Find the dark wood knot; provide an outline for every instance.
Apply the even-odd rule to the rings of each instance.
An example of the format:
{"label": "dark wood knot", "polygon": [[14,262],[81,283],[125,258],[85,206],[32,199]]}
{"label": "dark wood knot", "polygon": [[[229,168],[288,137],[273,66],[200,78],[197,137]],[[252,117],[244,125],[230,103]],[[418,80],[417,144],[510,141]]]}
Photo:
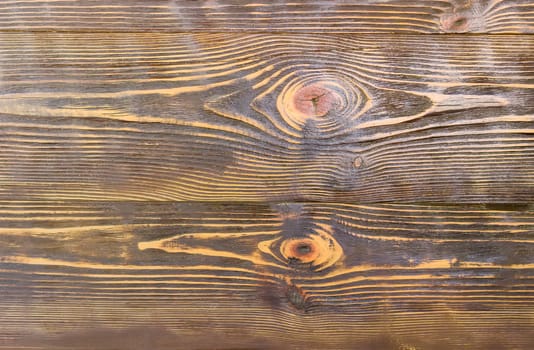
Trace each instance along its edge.
{"label": "dark wood knot", "polygon": [[281,251],[282,255],[289,261],[297,261],[306,264],[311,263],[316,260],[319,254],[320,249],[314,241],[308,238],[302,238],[300,239],[291,239],[286,241],[282,244]]}
{"label": "dark wood knot", "polygon": [[279,252],[282,258],[289,265],[296,268],[300,268],[304,267],[315,271],[321,271],[337,263],[343,257],[343,249],[330,233],[331,227],[327,225],[320,225],[311,234],[304,236],[287,238],[281,241],[279,247]]}

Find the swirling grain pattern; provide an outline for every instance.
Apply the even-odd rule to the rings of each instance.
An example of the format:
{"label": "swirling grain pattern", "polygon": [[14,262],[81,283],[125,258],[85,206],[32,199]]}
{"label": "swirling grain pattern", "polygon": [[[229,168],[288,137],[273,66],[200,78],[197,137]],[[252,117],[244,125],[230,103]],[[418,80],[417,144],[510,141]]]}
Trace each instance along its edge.
{"label": "swirling grain pattern", "polygon": [[187,32],[196,31],[219,32],[242,32],[369,33],[465,33],[534,33],[534,3],[530,0],[390,0],[331,1],[319,0],[271,1],[203,0],[199,1],[171,0],[5,0],[0,3],[0,30],[123,32]]}
{"label": "swirling grain pattern", "polygon": [[473,36],[467,42],[463,36],[338,35],[152,34],[9,34],[0,34],[0,121],[3,127],[0,136],[0,198],[74,200],[284,201],[311,200],[369,203],[388,201],[417,202],[529,202],[534,198],[534,36]]}
{"label": "swirling grain pattern", "polygon": [[[501,206],[489,205],[450,206],[396,205],[358,205],[323,203],[233,204],[102,202],[19,202],[2,202],[0,213],[0,326],[2,330],[0,348],[82,348],[101,343],[100,348],[139,349],[139,334],[143,334],[148,345],[159,344],[165,349],[190,343],[192,348],[216,348],[211,338],[205,336],[206,329],[227,348],[245,346],[249,348],[320,348],[441,349],[459,347],[487,350],[490,345],[505,348],[527,349],[532,346],[532,318],[534,307],[534,211],[532,205]],[[515,336],[499,337],[499,331]],[[57,336],[53,330],[62,329]]]}

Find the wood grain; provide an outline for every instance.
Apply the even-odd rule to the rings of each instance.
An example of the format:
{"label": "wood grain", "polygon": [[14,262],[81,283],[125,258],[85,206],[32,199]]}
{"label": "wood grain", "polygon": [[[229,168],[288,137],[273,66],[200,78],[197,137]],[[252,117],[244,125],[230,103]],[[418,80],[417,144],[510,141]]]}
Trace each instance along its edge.
{"label": "wood grain", "polygon": [[487,37],[439,36],[361,35],[357,37],[332,35],[150,34],[0,34],[0,198],[71,200],[285,201],[410,202],[528,202],[534,199],[534,36],[495,36]]}
{"label": "wood grain", "polygon": [[48,31],[135,32],[153,31],[158,32],[244,32],[365,33],[454,33],[461,32],[484,33],[534,33],[534,2],[530,0],[392,0],[328,1],[321,0],[271,1],[263,0],[255,1],[219,0],[215,1],[153,0],[5,0],[0,3],[0,30]]}
{"label": "wood grain", "polygon": [[0,2],[0,346],[1,350],[276,349],[450,350],[534,349],[534,38],[534,4],[532,0],[449,0],[279,1],[199,0],[6,0]]}
{"label": "wood grain", "polygon": [[534,288],[534,209],[532,205],[499,206],[493,205],[448,206],[398,205],[355,205],[322,203],[236,204],[101,202],[15,202],[0,204],[0,348],[93,349],[145,349],[148,344],[162,348],[238,348],[261,349],[293,348],[380,349],[530,349],[533,344]]}

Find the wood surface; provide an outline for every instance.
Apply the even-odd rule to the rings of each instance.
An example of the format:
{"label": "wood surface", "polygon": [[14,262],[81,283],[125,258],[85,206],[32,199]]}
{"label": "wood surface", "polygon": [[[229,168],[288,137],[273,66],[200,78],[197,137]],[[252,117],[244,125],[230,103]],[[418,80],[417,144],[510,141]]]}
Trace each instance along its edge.
{"label": "wood surface", "polygon": [[499,33],[534,33],[534,3],[530,0],[362,0],[355,1],[337,0],[304,0],[282,1],[261,0],[255,1],[228,0],[37,0],[3,0],[0,4],[0,30],[62,31],[119,32],[233,32],[342,33]]}
{"label": "wood surface", "polygon": [[534,35],[534,2],[530,0],[445,0],[281,1],[201,0],[0,0],[0,350],[207,350],[279,349],[386,350],[532,350],[534,346]]}
{"label": "wood surface", "polygon": [[349,349],[527,349],[534,346],[533,320],[534,292],[534,206],[475,205],[463,206],[397,205],[359,205],[320,203],[251,204],[131,202],[16,202],[3,202],[0,211],[0,316],[2,332],[0,347],[7,349],[42,347],[53,349],[141,349],[156,348],[243,349]]}
{"label": "wood surface", "polygon": [[0,198],[75,200],[248,201],[336,201],[368,203],[389,201],[406,202],[525,202],[534,199],[534,36],[465,36],[337,35],[160,34],[74,34],[4,33],[0,35],[0,67],[2,87],[0,93],[0,162]]}

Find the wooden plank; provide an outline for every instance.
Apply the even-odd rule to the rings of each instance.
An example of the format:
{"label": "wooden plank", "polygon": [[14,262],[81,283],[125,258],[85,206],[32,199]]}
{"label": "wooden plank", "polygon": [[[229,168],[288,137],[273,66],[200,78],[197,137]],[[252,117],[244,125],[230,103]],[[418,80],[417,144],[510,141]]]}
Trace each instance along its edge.
{"label": "wooden plank", "polygon": [[530,36],[438,36],[362,35],[357,37],[334,35],[155,34],[49,34],[0,33],[0,198],[71,200],[286,201],[300,200],[362,202],[398,201],[481,202],[528,202],[534,199],[534,37]]}
{"label": "wooden plank", "polygon": [[375,33],[384,32],[407,33],[453,33],[462,32],[485,33],[534,33],[534,2],[530,0],[390,0],[334,1],[315,0],[277,1],[261,0],[252,2],[236,0],[203,1],[165,0],[5,0],[0,3],[0,30],[65,31],[130,31],[144,32],[148,31],[185,32],[197,31],[218,32],[298,32]]}
{"label": "wooden plank", "polygon": [[241,348],[264,349],[290,348],[381,349],[531,349],[534,344],[534,207],[530,205],[503,206],[491,205],[450,206],[408,205],[361,205],[297,203],[266,204],[93,202],[1,202],[0,211],[0,349],[22,348],[71,349],[112,348],[116,349],[177,348]]}

